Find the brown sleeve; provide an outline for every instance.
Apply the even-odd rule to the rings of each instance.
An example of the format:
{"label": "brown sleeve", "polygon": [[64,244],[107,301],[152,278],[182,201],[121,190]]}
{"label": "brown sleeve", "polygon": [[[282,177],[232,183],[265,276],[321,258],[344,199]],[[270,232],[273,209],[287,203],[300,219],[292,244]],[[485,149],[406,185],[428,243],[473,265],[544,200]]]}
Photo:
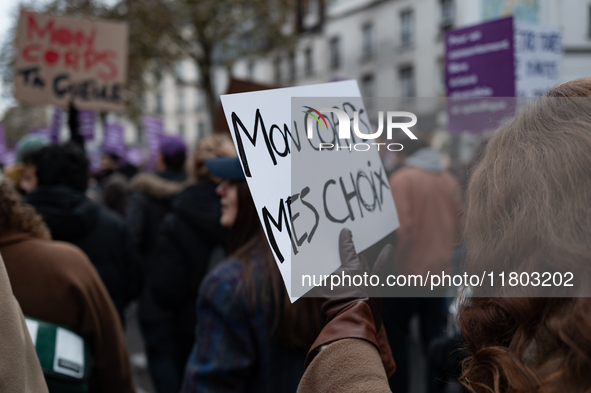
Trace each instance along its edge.
{"label": "brown sleeve", "polygon": [[314,358],[301,380],[297,392],[302,393],[355,393],[362,392],[383,393],[390,392],[388,381],[378,350],[372,343],[359,339],[348,338],[331,343]]}
{"label": "brown sleeve", "polygon": [[41,368],[21,310],[13,295],[3,261],[0,255],[0,385],[0,392],[7,393],[44,393],[48,392]]}
{"label": "brown sleeve", "polygon": [[107,290],[94,267],[85,255],[81,251],[69,255],[74,258],[80,259],[75,265],[78,269],[69,271],[81,282],[75,287],[82,302],[81,306],[82,316],[77,332],[89,340],[94,358],[94,366],[93,371],[102,392],[135,393],[123,328],[114,305]]}

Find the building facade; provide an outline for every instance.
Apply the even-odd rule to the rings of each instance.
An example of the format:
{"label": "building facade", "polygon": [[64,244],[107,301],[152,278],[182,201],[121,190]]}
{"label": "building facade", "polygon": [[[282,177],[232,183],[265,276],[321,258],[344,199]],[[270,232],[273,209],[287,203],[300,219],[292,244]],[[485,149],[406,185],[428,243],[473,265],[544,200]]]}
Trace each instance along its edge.
{"label": "building facade", "polygon": [[[261,58],[247,58],[237,61],[232,69],[233,77],[276,86],[296,86],[348,79],[356,79],[363,97],[439,97],[445,95],[443,34],[446,30],[463,27],[513,14],[517,23],[534,23],[559,26],[562,32],[563,56],[561,66],[561,82],[591,75],[591,0],[314,0],[300,0],[296,25],[297,37],[295,45],[285,50],[277,50]],[[154,80],[153,87],[146,95],[146,112],[162,117],[167,132],[181,135],[193,143],[212,130],[205,104],[205,98],[199,87],[199,73],[193,62],[186,60],[179,63],[174,72]],[[215,85],[219,94],[224,94],[229,78],[227,71],[219,69],[215,74]]]}

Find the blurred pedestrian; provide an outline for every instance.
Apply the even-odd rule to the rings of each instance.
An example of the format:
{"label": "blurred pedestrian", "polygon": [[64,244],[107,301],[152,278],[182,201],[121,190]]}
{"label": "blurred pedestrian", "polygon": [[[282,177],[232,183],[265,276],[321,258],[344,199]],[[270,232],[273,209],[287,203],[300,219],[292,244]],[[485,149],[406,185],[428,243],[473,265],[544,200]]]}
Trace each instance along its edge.
{"label": "blurred pedestrian", "polygon": [[[165,346],[173,345],[174,364],[176,375],[176,385],[169,383],[167,390],[178,392],[187,360],[195,340],[195,304],[201,283],[216,255],[219,261],[224,257],[227,244],[227,230],[220,225],[221,210],[220,199],[216,192],[218,181],[210,175],[204,161],[210,158],[235,156],[236,152],[231,139],[227,135],[215,134],[203,138],[199,143],[194,154],[191,167],[192,177],[195,182],[175,197],[170,212],[166,215],[158,235],[155,260],[151,270],[148,274],[154,301],[165,310],[171,312],[172,333],[171,342],[164,342],[157,332],[162,330],[163,323],[147,312],[140,313],[140,320],[146,343],[151,373],[155,381],[162,370],[156,370]],[[175,376],[168,374],[165,378],[169,380]]]}
{"label": "blurred pedestrian", "polygon": [[216,267],[203,281],[197,303],[197,319],[196,342],[188,362],[181,392],[295,392],[304,370],[303,366],[306,353],[320,331],[322,319],[316,299],[303,298],[291,304],[279,271],[265,237],[238,158],[213,158],[207,161],[207,166],[211,174],[224,180],[217,188],[222,207],[221,225],[230,228],[229,253],[231,258]]}
{"label": "blurred pedestrian", "polygon": [[25,205],[11,186],[5,182],[0,185],[0,252],[5,260],[6,268],[14,294],[26,316],[70,328],[86,340],[92,349],[91,392],[134,392],[130,368],[122,326],[110,297],[95,269],[85,254],[76,247],[67,243],[51,241],[49,230],[31,206]]}
{"label": "blurred pedestrian", "polygon": [[171,314],[156,305],[149,290],[148,279],[156,259],[156,249],[158,230],[166,214],[170,211],[173,198],[186,187],[185,180],[186,143],[178,136],[164,136],[161,140],[160,151],[157,158],[156,173],[140,173],[133,178],[130,185],[130,192],[125,213],[125,221],[131,233],[134,245],[140,254],[143,278],[146,283],[139,298],[138,317],[145,345],[149,368],[153,383],[158,393],[177,392],[180,384],[178,374],[174,365]]}
{"label": "blurred pedestrian", "polygon": [[164,217],[170,209],[173,197],[181,191],[185,186],[186,177],[185,173],[186,145],[180,137],[172,136],[166,136],[162,138],[157,161],[157,174],[142,173],[135,176],[131,183],[131,194],[128,201],[126,212],[126,222],[131,232],[134,243],[140,253],[144,267],[144,271],[148,271],[153,259],[158,229]]}
{"label": "blurred pedestrian", "polygon": [[[461,217],[463,209],[461,188],[455,177],[444,168],[439,154],[430,148],[424,140],[403,140],[404,149],[397,154],[402,155],[403,165],[389,177],[389,181],[401,226],[397,230],[397,242],[394,260],[398,274],[426,276],[428,272],[451,272],[454,251],[459,242],[462,225]],[[394,357],[398,365],[398,370],[390,380],[391,391],[404,393],[409,391],[410,360],[408,353],[410,329],[410,321],[414,315],[419,314],[420,335],[425,353],[433,339],[440,335],[446,326],[447,306],[444,292],[430,294],[431,297],[415,298],[384,298],[384,322]],[[433,371],[427,366],[427,381],[428,391],[433,392],[441,391],[442,385]]]}
{"label": "blurred pedestrian", "polygon": [[48,141],[40,136],[33,134],[27,134],[19,140],[16,146],[16,150],[15,163],[4,168],[4,173],[12,182],[19,192],[24,193],[20,186],[23,179],[24,169],[23,157],[28,153],[42,148],[48,145]]}
{"label": "blurred pedestrian", "polygon": [[24,159],[25,167],[23,187],[28,193],[26,197],[27,202],[34,206],[49,228],[53,239],[65,241],[76,245],[82,249],[96,268],[112,299],[123,322],[123,311],[128,303],[138,295],[141,285],[141,277],[138,258],[125,224],[119,217],[87,199],[85,195],[88,178],[88,162],[83,152],[78,146],[71,144],[49,146],[26,155]]}

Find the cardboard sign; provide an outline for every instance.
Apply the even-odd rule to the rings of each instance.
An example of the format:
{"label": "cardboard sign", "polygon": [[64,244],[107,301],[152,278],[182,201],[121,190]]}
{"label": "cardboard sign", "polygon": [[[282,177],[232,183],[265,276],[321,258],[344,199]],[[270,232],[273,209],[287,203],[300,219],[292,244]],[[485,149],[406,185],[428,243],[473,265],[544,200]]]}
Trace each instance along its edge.
{"label": "cardboard sign", "polygon": [[56,16],[29,12],[22,10],[19,17],[15,66],[15,98],[22,102],[35,105],[51,104],[66,107],[73,99],[76,106],[82,109],[108,110],[120,111],[124,109],[124,88],[127,72],[127,52],[128,26],[124,23]]}
{"label": "cardboard sign", "polygon": [[[302,282],[301,274],[330,274],[339,267],[338,238],[342,227],[352,230],[357,251],[361,252],[384,238],[398,227],[398,219],[388,182],[378,151],[318,151],[315,139],[308,139],[305,124],[307,118],[295,97],[312,106],[348,108],[358,111],[364,124],[370,124],[355,80],[324,84],[220,96],[225,114],[263,228],[292,301],[302,296],[311,288],[292,284]],[[354,205],[348,219],[342,219],[347,213],[349,201]],[[339,215],[339,220],[330,220],[331,215]],[[334,132],[336,125],[332,120],[329,125]],[[368,208],[362,200],[369,201],[373,206]],[[376,202],[374,189],[380,197]],[[346,192],[340,187],[341,181]]]}

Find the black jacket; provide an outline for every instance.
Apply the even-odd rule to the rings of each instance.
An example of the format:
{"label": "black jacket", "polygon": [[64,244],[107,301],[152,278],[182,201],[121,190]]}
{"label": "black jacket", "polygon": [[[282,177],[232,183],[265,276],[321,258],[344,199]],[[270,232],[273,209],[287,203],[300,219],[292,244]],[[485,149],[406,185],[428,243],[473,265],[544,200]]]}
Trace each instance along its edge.
{"label": "black jacket", "polygon": [[27,195],[26,201],[35,207],[36,211],[41,215],[51,231],[52,239],[69,242],[81,248],[89,258],[97,270],[111,297],[121,317],[125,307],[132,299],[138,295],[141,288],[142,278],[139,269],[139,260],[124,222],[115,214],[87,199],[84,194],[64,186],[56,186],[46,187]]}
{"label": "black jacket", "polygon": [[171,211],[165,218],[160,230],[157,243],[157,258],[149,281],[154,299],[160,306],[172,312],[175,334],[185,336],[190,350],[193,340],[196,323],[196,301],[200,285],[207,272],[214,250],[225,249],[227,241],[227,230],[220,225],[221,209],[219,198],[215,191],[216,185],[212,182],[203,182],[189,187],[179,194],[173,202]]}
{"label": "black jacket", "polygon": [[[170,211],[173,199],[183,188],[184,175],[171,172],[164,172],[157,174],[141,173],[133,178],[130,185],[131,191],[126,208],[125,221],[130,231],[135,247],[139,250],[144,278],[148,277],[151,273],[156,255],[155,252],[158,233],[159,228],[166,214]],[[141,323],[167,320],[171,316],[156,306],[151,298],[147,286],[142,292],[139,303],[139,316]]]}

